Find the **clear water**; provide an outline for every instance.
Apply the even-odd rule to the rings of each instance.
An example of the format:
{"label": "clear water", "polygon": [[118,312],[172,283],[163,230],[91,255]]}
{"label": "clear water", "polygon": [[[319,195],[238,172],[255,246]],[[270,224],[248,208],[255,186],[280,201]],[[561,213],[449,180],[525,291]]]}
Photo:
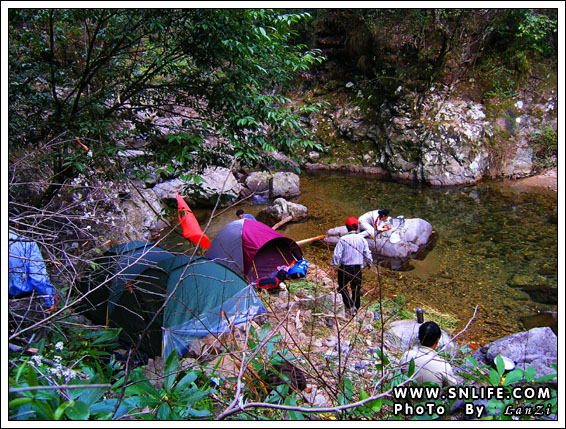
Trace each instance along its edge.
{"label": "clear water", "polygon": [[[388,207],[393,217],[403,215],[407,218],[422,218],[431,223],[440,238],[423,260],[412,260],[408,271],[396,271],[380,268],[382,292],[386,296],[403,295],[407,311],[421,306],[426,311],[444,314],[458,321],[457,330],[463,328],[472,317],[477,305],[477,315],[462,338],[479,345],[527,328],[523,317],[535,315],[539,311],[557,311],[558,261],[557,192],[518,188],[511,182],[484,182],[477,185],[445,188],[431,188],[381,181],[369,176],[327,173],[305,174],[301,176],[301,195],[292,201],[307,206],[309,215],[307,220],[282,226],[278,231],[298,241],[325,233],[328,229],[343,224],[348,216],[358,217],[369,210]],[[214,216],[206,232],[211,240],[226,223],[236,219],[235,212],[239,207],[256,216],[267,202],[250,200]],[[328,267],[333,250],[317,244],[310,244],[303,247],[305,258],[323,267]],[[364,289],[370,293],[378,289],[379,280],[376,274],[368,272],[364,276]],[[173,234],[167,239],[168,247],[187,248],[179,234]],[[210,215],[210,210],[194,210],[203,229]]]}

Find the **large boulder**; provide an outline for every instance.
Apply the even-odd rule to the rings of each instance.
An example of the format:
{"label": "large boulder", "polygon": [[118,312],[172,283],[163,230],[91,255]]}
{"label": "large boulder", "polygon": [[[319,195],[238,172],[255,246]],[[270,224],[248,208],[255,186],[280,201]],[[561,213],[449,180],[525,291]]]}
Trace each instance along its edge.
{"label": "large boulder", "polygon": [[260,193],[264,193],[269,192],[269,183],[272,176],[270,172],[264,171],[259,171],[257,172],[253,172],[248,175],[245,180],[245,184],[251,192]]}
{"label": "large boulder", "polygon": [[[392,222],[393,226],[390,230],[382,232],[374,238],[366,237],[370,250],[375,259],[379,260],[383,259],[401,262],[414,258],[420,257],[426,250],[436,237],[431,224],[423,219],[417,218],[413,218],[402,221],[395,218]],[[344,225],[328,230],[324,241],[331,246],[335,246],[339,240],[341,236],[347,234],[347,229]]]}
{"label": "large boulder", "polygon": [[385,128],[387,143],[384,149],[385,164],[394,178],[415,180],[437,186],[453,185],[469,183],[474,183],[480,180],[489,163],[489,152],[481,143],[489,132],[489,124],[483,111],[483,105],[456,99],[446,99],[440,94],[432,93],[423,103],[423,109],[413,109],[415,93],[401,89],[403,95],[395,106],[384,110],[382,118],[387,124]]}
{"label": "large boulder", "polygon": [[502,172],[506,176],[511,177],[521,177],[530,174],[533,168],[533,158],[534,152],[531,147],[516,147],[514,154],[508,161],[505,165]]}
{"label": "large boulder", "polygon": [[55,230],[50,237],[55,244],[49,258],[60,261],[64,264],[74,261],[72,268],[50,270],[50,277],[57,291],[70,282],[67,273],[74,276],[89,266],[88,261],[99,255],[100,250],[104,251],[117,244],[127,241],[151,241],[168,224],[158,216],[165,208],[152,190],[145,187],[142,181],[105,180],[101,177],[80,175],[69,182],[68,191],[57,195],[50,204],[57,209],[52,211],[67,221]]}
{"label": "large boulder", "polygon": [[187,198],[190,204],[202,205],[207,206],[214,205],[219,195],[226,200],[234,199],[238,197],[242,189],[242,185],[238,182],[230,169],[219,167],[207,167],[200,176],[203,180],[197,184],[194,180],[186,182],[178,178],[156,184],[153,189],[158,198],[171,202],[175,201],[177,191]]}
{"label": "large boulder", "polygon": [[487,345],[476,351],[472,356],[477,360],[479,365],[493,365],[495,359],[497,355],[501,355],[515,361],[516,368],[524,370],[531,366],[536,370],[536,378],[556,373],[551,364],[557,365],[557,357],[558,349],[557,336],[550,327],[541,327],[510,335],[499,339],[494,342]]}
{"label": "large boulder", "polygon": [[[399,320],[390,324],[384,336],[385,345],[389,351],[399,355],[410,349],[419,343],[418,332],[421,324],[416,321],[410,320]],[[451,340],[451,338],[445,331],[441,330],[442,334],[436,351],[441,351],[442,350],[449,353],[453,353],[455,349],[454,343]]]}
{"label": "large boulder", "polygon": [[300,195],[300,179],[298,175],[294,173],[290,172],[278,172],[274,173],[269,183],[270,192],[270,196],[274,198],[281,197],[294,197]]}
{"label": "large boulder", "polygon": [[292,221],[299,221],[304,219],[307,217],[308,209],[303,205],[290,202],[282,198],[277,198],[272,205],[264,208],[260,213],[267,216],[271,220],[277,222],[281,221],[281,220],[290,216]]}

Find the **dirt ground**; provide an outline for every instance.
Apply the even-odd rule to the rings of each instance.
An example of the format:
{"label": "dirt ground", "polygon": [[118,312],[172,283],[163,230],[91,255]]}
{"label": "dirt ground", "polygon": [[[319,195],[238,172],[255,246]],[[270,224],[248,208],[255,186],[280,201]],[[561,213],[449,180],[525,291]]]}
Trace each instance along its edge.
{"label": "dirt ground", "polygon": [[555,191],[559,190],[558,189],[558,178],[557,169],[553,169],[541,174],[525,178],[518,179],[514,182],[518,185],[522,186],[535,187],[547,189]]}

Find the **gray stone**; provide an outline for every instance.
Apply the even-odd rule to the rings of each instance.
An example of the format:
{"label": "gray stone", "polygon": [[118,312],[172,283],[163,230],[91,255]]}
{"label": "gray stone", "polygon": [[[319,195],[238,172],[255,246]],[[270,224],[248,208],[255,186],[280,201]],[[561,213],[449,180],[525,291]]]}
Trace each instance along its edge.
{"label": "gray stone", "polygon": [[532,170],[533,166],[533,150],[531,147],[521,148],[517,148],[513,157],[508,161],[503,169],[503,174],[507,176],[524,176],[530,174]]}
{"label": "gray stone", "polygon": [[267,191],[269,191],[269,181],[271,177],[271,173],[264,171],[259,172],[253,172],[248,175],[245,180],[245,183],[249,190],[253,192],[260,193]]}
{"label": "gray stone", "polygon": [[[387,231],[381,233],[374,238],[366,238],[371,252],[376,257],[385,257],[397,260],[404,260],[415,257],[418,253],[426,247],[431,237],[433,229],[431,223],[419,218],[405,219],[404,224],[397,224],[397,219],[393,219],[393,228]],[[345,226],[340,226],[328,230],[326,234],[325,242],[330,245],[335,246],[342,235],[348,234]],[[399,234],[400,240],[396,243],[391,240],[392,234]]]}
{"label": "gray stone", "polygon": [[516,363],[516,367],[523,370],[531,366],[535,369],[537,378],[545,375],[556,374],[556,371],[549,365],[553,364],[557,365],[557,337],[550,327],[537,327],[525,332],[521,332],[504,337],[477,350],[473,355],[480,365],[492,365],[496,356],[501,355],[506,357],[512,360]]}
{"label": "gray stone", "polygon": [[178,178],[162,182],[154,186],[153,189],[158,198],[165,200],[175,200],[177,191],[194,204],[210,205],[215,203],[218,195],[224,195],[233,198],[237,198],[243,186],[237,181],[234,175],[229,169],[221,167],[209,167],[200,175],[204,180],[197,185],[198,190],[189,195],[186,194],[184,190],[187,185],[194,184],[194,180],[186,182]]}
{"label": "gray stone", "polygon": [[121,243],[125,237],[131,240],[150,241],[153,234],[163,228],[164,224],[157,219],[157,213],[161,213],[163,209],[160,198],[156,196],[154,190],[143,187],[143,182],[139,182],[135,187],[131,184],[117,180],[113,181],[100,181],[90,182],[82,176],[73,179],[73,185],[81,188],[85,183],[89,186],[83,186],[84,192],[74,192],[73,197],[77,204],[75,208],[81,212],[81,220],[75,222],[77,227],[95,237],[103,237],[104,241],[113,240]]}
{"label": "gray stone", "polygon": [[278,222],[279,221],[286,217],[291,216],[293,221],[298,221],[306,218],[308,213],[307,207],[300,204],[294,203],[288,201],[283,198],[277,198],[271,206],[266,207],[259,212],[267,215],[269,218]]}
{"label": "gray stone", "polygon": [[171,179],[173,180],[164,181],[156,185],[152,188],[157,198],[164,200],[171,199],[171,200],[176,198],[176,191],[181,191],[186,184],[185,182],[180,179]]}
{"label": "gray stone", "polygon": [[273,174],[269,184],[270,192],[270,196],[274,198],[279,197],[292,197],[300,195],[300,179],[298,175],[294,173],[290,172],[278,172]]}
{"label": "gray stone", "polygon": [[[391,352],[400,354],[410,349],[419,343],[418,334],[419,328],[421,324],[416,321],[410,320],[400,320],[390,324],[384,336],[385,345]],[[442,335],[437,348],[436,351],[443,350],[448,353],[453,353],[455,349],[450,337],[446,332],[442,330]]]}

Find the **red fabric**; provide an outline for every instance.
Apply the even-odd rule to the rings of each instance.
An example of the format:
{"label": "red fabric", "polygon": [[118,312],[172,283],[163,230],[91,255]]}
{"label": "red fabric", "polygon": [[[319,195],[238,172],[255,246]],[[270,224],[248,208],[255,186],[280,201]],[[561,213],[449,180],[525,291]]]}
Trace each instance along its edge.
{"label": "red fabric", "polygon": [[257,279],[256,286],[260,289],[268,289],[275,288],[279,286],[279,278],[277,277],[263,277]]}
{"label": "red fabric", "polygon": [[178,206],[178,218],[181,224],[183,232],[183,237],[189,239],[196,244],[200,241],[200,246],[209,249],[210,247],[210,240],[203,232],[196,218],[193,213],[179,193],[177,192],[176,194]]}
{"label": "red fabric", "polygon": [[287,265],[297,259],[302,259],[302,253],[300,247],[291,239],[281,234],[265,224],[256,220],[243,219],[242,232],[242,247],[243,255],[244,275],[248,278],[254,279],[265,276],[270,276],[275,272],[277,267],[281,265]]}
{"label": "red fabric", "polygon": [[244,219],[242,227],[242,244],[244,268],[244,272],[247,273],[252,267],[252,262],[255,258],[257,253],[266,243],[275,238],[285,237],[265,224],[256,220]]}
{"label": "red fabric", "polygon": [[358,219],[354,217],[349,217],[346,221],[346,225],[350,226],[354,226],[358,227]]}

